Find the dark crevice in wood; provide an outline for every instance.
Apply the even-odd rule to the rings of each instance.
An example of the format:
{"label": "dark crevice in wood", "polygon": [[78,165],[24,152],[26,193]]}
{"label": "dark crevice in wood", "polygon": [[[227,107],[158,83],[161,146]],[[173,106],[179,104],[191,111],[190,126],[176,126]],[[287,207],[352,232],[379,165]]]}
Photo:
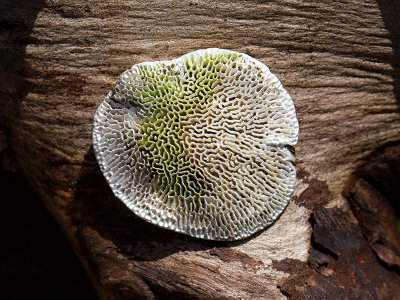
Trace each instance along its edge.
{"label": "dark crevice in wood", "polygon": [[[312,235],[311,238],[311,250],[310,255],[311,253],[310,259],[313,259],[308,262],[313,265],[314,265],[314,261],[315,258],[321,254],[332,257],[333,259],[338,260],[338,254],[332,251],[328,248],[317,242],[314,235]],[[321,263],[317,260],[315,260],[316,265],[326,265],[327,263],[325,262]],[[314,228],[315,222],[314,220],[313,222],[313,214],[310,219],[310,222]]]}
{"label": "dark crevice in wood", "polygon": [[400,23],[398,20],[400,13],[400,2],[395,0],[377,0],[378,5],[381,12],[383,21],[386,29],[389,33],[389,38],[392,44],[393,52],[390,62],[392,66],[393,70],[392,76],[393,80],[394,93],[397,100],[398,108],[400,112]]}
{"label": "dark crevice in wood", "polygon": [[[328,209],[318,205],[313,208],[312,219],[312,224],[314,239],[310,253],[308,267],[298,272],[294,272],[286,279],[281,281],[279,287],[283,293],[291,299],[339,299],[348,297],[352,299],[389,299],[397,296],[400,292],[400,276],[379,263],[372,250],[360,232],[357,224],[352,223],[350,213],[336,208]],[[386,283],[386,288],[381,290],[382,281]]]}
{"label": "dark crevice in wood", "polygon": [[381,262],[400,274],[400,229],[398,228],[397,221],[400,215],[400,143],[391,144],[379,149],[369,156],[368,160],[357,172],[358,176],[354,177],[348,189],[345,193],[363,234]]}
{"label": "dark crevice in wood", "polygon": [[[359,299],[390,299],[400,294],[400,274],[399,269],[400,255],[400,234],[396,222],[396,213],[389,199],[396,201],[400,186],[400,179],[398,175],[400,168],[400,143],[393,143],[380,148],[366,159],[367,163],[356,171],[349,188],[345,193],[352,209],[351,213],[335,208],[328,209],[323,207],[324,201],[314,199],[310,221],[313,230],[310,253],[307,268],[299,272],[292,272],[288,279],[281,281],[279,287],[283,293],[291,299],[320,298],[328,299],[339,298],[343,296]],[[323,194],[310,191],[297,199],[308,198],[312,194],[320,198]],[[359,223],[353,222],[352,212],[356,218]],[[385,289],[380,288],[385,281]],[[304,199],[298,203],[300,204],[308,200]]]}

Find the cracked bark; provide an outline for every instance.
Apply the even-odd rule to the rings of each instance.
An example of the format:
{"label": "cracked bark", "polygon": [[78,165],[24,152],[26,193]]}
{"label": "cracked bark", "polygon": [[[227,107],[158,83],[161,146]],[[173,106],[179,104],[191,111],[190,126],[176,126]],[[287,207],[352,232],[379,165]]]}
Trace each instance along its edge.
{"label": "cracked bark", "polygon": [[[1,41],[0,86],[2,97],[0,104],[0,156],[2,168],[21,171],[55,218],[78,254],[102,299],[207,298],[275,299],[336,298],[392,299],[400,294],[398,231],[395,224],[399,195],[399,147],[400,119],[399,68],[400,54],[399,4],[394,1],[366,1],[354,0],[340,3],[281,1],[157,1],[111,2],[59,0],[55,1],[3,1],[0,18]],[[135,63],[148,60],[170,59],[191,51],[208,47],[219,47],[245,52],[265,63],[280,79],[294,100],[300,124],[300,138],[296,149],[298,180],[293,200],[278,221],[267,229],[244,241],[224,243],[197,240],[155,227],[137,218],[111,193],[96,163],[91,145],[92,120],[95,110],[122,72]]]}

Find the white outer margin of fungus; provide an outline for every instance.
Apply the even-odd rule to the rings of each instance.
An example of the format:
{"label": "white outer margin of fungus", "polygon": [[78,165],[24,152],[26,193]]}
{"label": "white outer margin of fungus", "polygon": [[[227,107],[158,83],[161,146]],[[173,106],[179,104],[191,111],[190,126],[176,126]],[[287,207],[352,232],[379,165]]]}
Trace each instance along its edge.
{"label": "white outer margin of fungus", "polygon": [[294,190],[296,180],[295,159],[289,148],[297,143],[299,128],[293,101],[280,82],[263,63],[245,54],[233,51],[213,48],[191,52],[173,60],[140,63],[125,71],[114,88],[106,97],[99,107],[94,118],[93,143],[95,154],[101,169],[114,194],[138,216],[156,225],[199,238],[215,240],[236,240],[245,238],[273,223],[286,207]]}

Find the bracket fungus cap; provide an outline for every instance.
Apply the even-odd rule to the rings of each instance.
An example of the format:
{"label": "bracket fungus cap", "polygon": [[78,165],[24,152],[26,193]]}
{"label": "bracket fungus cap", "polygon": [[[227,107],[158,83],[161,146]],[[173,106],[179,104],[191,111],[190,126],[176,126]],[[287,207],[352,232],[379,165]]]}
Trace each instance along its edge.
{"label": "bracket fungus cap", "polygon": [[293,102],[277,78],[264,64],[245,54],[233,51],[214,48],[194,51],[173,60],[140,63],[125,71],[116,85],[108,94],[97,110],[94,121],[93,142],[96,158],[105,177],[115,195],[138,216],[156,225],[199,238],[215,240],[235,240],[245,238],[271,224],[282,212],[288,204],[294,189],[296,178],[294,156],[289,148],[296,146],[298,135],[298,123]]}

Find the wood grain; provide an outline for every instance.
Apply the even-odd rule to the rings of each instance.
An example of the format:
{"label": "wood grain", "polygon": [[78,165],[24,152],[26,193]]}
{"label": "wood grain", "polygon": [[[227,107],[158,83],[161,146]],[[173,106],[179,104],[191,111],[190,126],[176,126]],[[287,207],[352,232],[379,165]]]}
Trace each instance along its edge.
{"label": "wood grain", "polygon": [[[370,153],[382,145],[400,140],[399,51],[400,32],[396,17],[400,12],[399,4],[394,1],[372,1],[350,0],[337,2],[325,1],[208,1],[96,1],[58,0],[54,1],[11,1],[1,4],[1,77],[0,128],[6,137],[8,165],[11,161],[25,176],[61,226],[83,262],[101,298],[118,299],[172,297],[176,298],[283,299],[288,296],[301,297],[301,293],[281,284],[284,294],[278,287],[281,281],[299,270],[306,272],[311,250],[313,226],[309,222],[310,213],[317,204],[323,205],[319,215],[337,216],[338,210],[346,213],[343,222],[356,223],[347,201],[343,194],[352,175]],[[138,62],[174,58],[190,51],[208,47],[219,47],[247,53],[266,64],[279,78],[294,100],[300,125],[300,137],[296,152],[299,177],[294,198],[282,216],[273,226],[249,239],[233,243],[216,243],[197,240],[155,227],[137,218],[111,193],[95,161],[91,144],[94,111],[123,71]],[[392,287],[400,284],[399,274],[394,272]],[[357,230],[348,225],[356,239],[362,239]],[[379,288],[371,282],[372,295],[382,295],[374,290]],[[347,287],[342,295],[352,295],[352,287]],[[355,281],[358,287],[366,283],[364,279]],[[373,259],[374,255],[369,253],[361,258]],[[373,264],[381,264],[374,258]]]}

